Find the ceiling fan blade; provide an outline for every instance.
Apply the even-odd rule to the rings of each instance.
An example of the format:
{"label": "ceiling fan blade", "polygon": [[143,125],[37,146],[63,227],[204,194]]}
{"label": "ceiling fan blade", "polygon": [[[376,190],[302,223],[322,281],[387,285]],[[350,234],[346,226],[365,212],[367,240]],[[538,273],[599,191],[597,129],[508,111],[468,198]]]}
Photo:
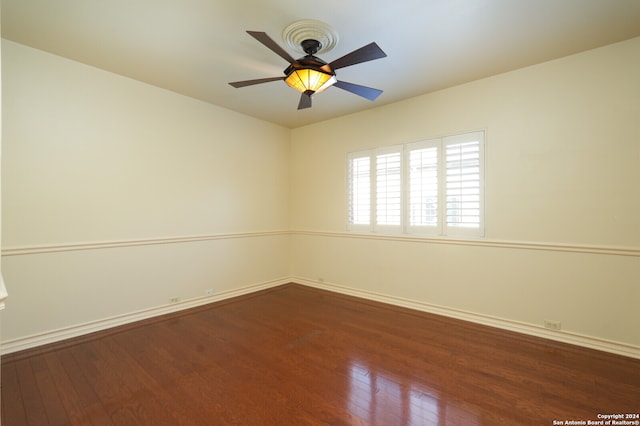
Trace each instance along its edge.
{"label": "ceiling fan blade", "polygon": [[302,109],[311,108],[312,105],[311,94],[306,93],[302,93],[299,103],[298,108],[298,110]]}
{"label": "ceiling fan blade", "polygon": [[281,80],[283,80],[287,77],[272,77],[270,78],[266,78],[250,80],[234,82],[230,82],[229,84],[235,88],[239,88],[258,84],[264,83]]}
{"label": "ceiling fan blade", "polygon": [[291,64],[295,63],[295,59],[291,57],[288,53],[264,32],[248,31],[246,32],[249,34],[268,48]]}
{"label": "ceiling fan blade", "polygon": [[333,61],[329,65],[333,70],[373,60],[382,58],[387,56],[385,52],[374,42],[369,44]]}
{"label": "ceiling fan blade", "polygon": [[365,98],[369,100],[373,101],[384,91],[377,89],[368,87],[346,82],[342,81],[337,81],[333,86],[340,88],[347,91]]}

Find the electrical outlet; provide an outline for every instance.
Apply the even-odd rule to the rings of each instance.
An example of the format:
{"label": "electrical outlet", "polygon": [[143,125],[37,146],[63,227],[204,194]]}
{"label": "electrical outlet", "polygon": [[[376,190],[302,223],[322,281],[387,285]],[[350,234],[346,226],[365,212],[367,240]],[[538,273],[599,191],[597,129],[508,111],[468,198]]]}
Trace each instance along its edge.
{"label": "electrical outlet", "polygon": [[555,330],[561,330],[561,323],[560,321],[548,320],[544,320],[544,327],[548,329]]}
{"label": "electrical outlet", "polygon": [[180,301],[179,297],[172,297],[169,299],[169,303],[176,303]]}
{"label": "electrical outlet", "polygon": [[210,296],[214,294],[214,293],[213,289],[209,289],[205,290],[205,296]]}

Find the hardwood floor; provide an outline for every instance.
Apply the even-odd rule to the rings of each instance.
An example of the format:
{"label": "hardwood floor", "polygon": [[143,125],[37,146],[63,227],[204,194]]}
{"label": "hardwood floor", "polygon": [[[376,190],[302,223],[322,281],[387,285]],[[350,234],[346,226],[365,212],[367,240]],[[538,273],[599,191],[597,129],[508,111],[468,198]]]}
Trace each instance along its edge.
{"label": "hardwood floor", "polygon": [[640,412],[640,360],[613,355],[291,284],[265,291],[2,357],[2,424],[6,426],[33,425],[481,425],[553,425],[554,420],[600,420],[597,414],[634,414]]}

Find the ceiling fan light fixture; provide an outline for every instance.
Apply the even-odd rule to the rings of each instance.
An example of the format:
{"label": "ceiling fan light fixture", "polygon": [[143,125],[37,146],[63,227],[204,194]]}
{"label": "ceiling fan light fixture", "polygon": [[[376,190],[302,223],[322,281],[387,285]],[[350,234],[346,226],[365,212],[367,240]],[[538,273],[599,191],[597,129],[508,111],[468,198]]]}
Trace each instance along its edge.
{"label": "ceiling fan light fixture", "polygon": [[284,71],[284,76],[231,82],[229,84],[236,88],[276,81],[285,81],[287,85],[301,93],[298,110],[310,108],[312,104],[311,98],[313,94],[323,91],[332,86],[339,88],[372,101],[376,99],[382,92],[381,90],[337,80],[335,70],[385,57],[386,53],[374,42],[353,51],[329,63],[313,55],[322,50],[323,44],[319,37],[308,33],[302,32],[295,37],[306,55],[300,59],[295,59],[275,41],[264,32],[247,30],[247,33],[273,52],[288,62],[289,66]]}
{"label": "ceiling fan light fixture", "polygon": [[292,69],[285,79],[285,83],[294,89],[302,93],[317,93],[321,92],[334,84],[337,80],[334,74],[324,72],[311,68]]}

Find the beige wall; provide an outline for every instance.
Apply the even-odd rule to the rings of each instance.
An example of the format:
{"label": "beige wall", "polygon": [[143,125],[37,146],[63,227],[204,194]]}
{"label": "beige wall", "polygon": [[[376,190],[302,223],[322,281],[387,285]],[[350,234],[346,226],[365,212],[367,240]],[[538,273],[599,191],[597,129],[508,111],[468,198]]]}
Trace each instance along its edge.
{"label": "beige wall", "polygon": [[[3,342],[167,304],[172,296],[184,300],[202,296],[208,288],[216,293],[288,277],[288,195],[289,130],[9,41],[3,41],[4,115],[3,144],[3,271],[10,294],[3,322]],[[11,255],[17,251],[43,247],[44,253]],[[163,244],[133,245],[149,239],[163,239]],[[183,237],[212,237],[203,241],[183,241]],[[63,252],[52,252],[52,246],[67,245]],[[103,248],[104,242],[116,242],[117,248]],[[70,244],[80,244],[83,250],[68,250]]]}
{"label": "beige wall", "polygon": [[[171,297],[198,298],[209,287],[218,293],[288,277],[402,299],[538,327],[544,319],[561,321],[565,331],[604,340],[639,346],[640,221],[640,38],[632,40],[292,131],[14,43],[3,41],[3,270],[10,294],[3,316],[3,341],[11,341],[164,305]],[[347,152],[479,129],[486,129],[486,240],[455,242],[447,239],[367,238],[346,233],[345,161]]]}
{"label": "beige wall", "polygon": [[[640,57],[640,38],[467,84],[383,107],[292,131],[292,228],[301,231],[293,240],[293,276],[350,288],[538,326],[546,319],[561,321],[564,331],[640,346],[640,317],[637,313],[640,302]],[[486,239],[464,245],[448,244],[446,239],[428,241],[397,238],[354,238],[344,233],[346,226],[345,158],[348,152],[468,131],[486,129]],[[601,248],[631,249],[632,257],[623,250],[597,254]],[[572,249],[578,245],[590,247],[584,252]]]}

